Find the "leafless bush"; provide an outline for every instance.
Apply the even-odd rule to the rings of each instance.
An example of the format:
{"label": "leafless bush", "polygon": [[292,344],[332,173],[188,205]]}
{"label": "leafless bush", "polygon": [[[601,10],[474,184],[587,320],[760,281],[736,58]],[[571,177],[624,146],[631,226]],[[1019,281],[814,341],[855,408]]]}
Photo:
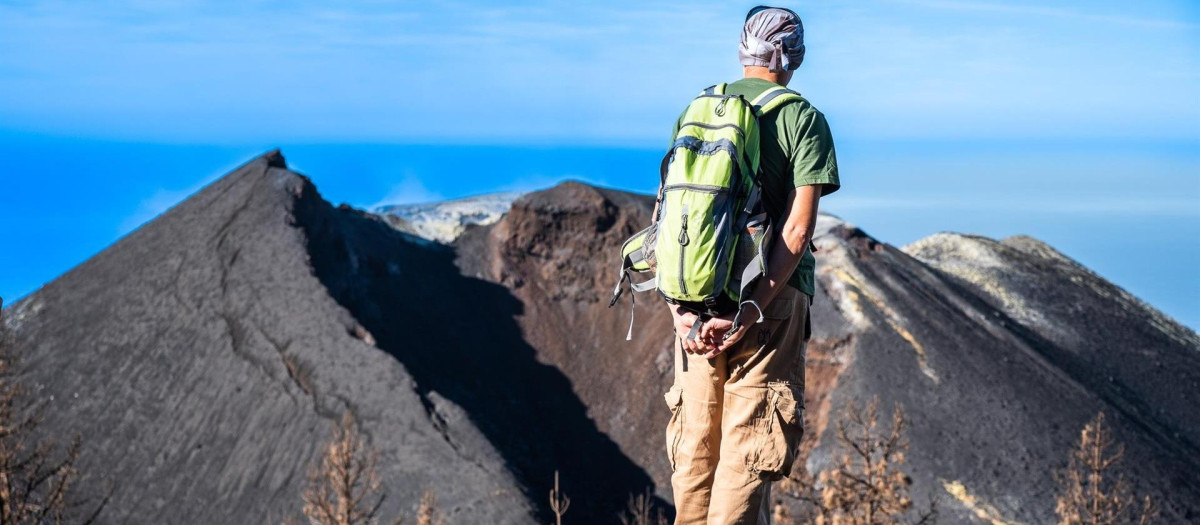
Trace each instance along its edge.
{"label": "leafless bush", "polygon": [[[303,512],[312,525],[373,525],[379,522],[379,510],[385,498],[377,468],[378,453],[365,442],[350,414],[346,412],[332,439],[326,445],[320,463],[310,471],[307,487],[303,497],[304,501]],[[400,524],[402,518],[397,518],[393,523]]]}
{"label": "leafless bush", "polygon": [[796,525],[797,523],[796,518],[791,510],[781,501],[776,501],[776,502],[772,509],[772,523],[775,525]]}
{"label": "leafless bush", "polygon": [[620,522],[624,525],[666,525],[668,521],[661,508],[655,507],[653,498],[647,488],[644,493],[637,495],[631,495],[627,504],[627,508],[619,517]]}
{"label": "leafless bush", "polygon": [[1123,445],[1115,443],[1105,422],[1105,415],[1100,413],[1082,429],[1078,444],[1071,454],[1067,468],[1055,475],[1059,486],[1055,509],[1061,525],[1087,525],[1146,524],[1154,520],[1158,510],[1149,496],[1139,499],[1132,492],[1123,476],[1119,474],[1114,475],[1112,470],[1122,458],[1124,451]]}
{"label": "leafless bush", "polygon": [[444,516],[438,508],[436,496],[430,489],[423,493],[418,507],[417,516],[417,525],[445,525],[446,521]]}
{"label": "leafless bush", "polygon": [[34,436],[45,407],[41,405],[30,405],[25,397],[25,390],[14,378],[12,341],[0,309],[0,525],[47,524],[60,524],[66,521],[93,523],[107,503],[107,497],[87,516],[81,516],[81,503],[71,501],[70,495],[78,475],[76,464],[80,454],[82,439],[77,435],[62,455],[55,453],[58,448],[53,440],[34,441]]}
{"label": "leafless bush", "polygon": [[[304,502],[303,513],[312,525],[374,525],[380,522],[380,509],[386,496],[382,489],[381,477],[378,472],[378,452],[366,442],[350,414],[346,413],[335,430],[335,434],[326,445],[320,462],[310,470],[308,484],[303,496]],[[435,492],[428,490],[421,496],[416,515],[416,525],[446,525],[446,518],[438,507]],[[401,514],[388,522],[394,525],[405,523]],[[290,517],[284,524],[295,523]]]}
{"label": "leafless bush", "polygon": [[[803,472],[795,482],[795,495],[805,504],[813,522],[819,525],[865,525],[930,524],[937,518],[936,502],[931,502],[928,508],[917,512],[908,492],[913,480],[901,471],[908,445],[905,435],[907,424],[901,406],[895,405],[890,431],[879,427],[878,398],[874,398],[863,410],[852,402],[847,405],[837,425],[837,450],[832,467],[820,472],[815,479]],[[786,507],[778,504],[774,510],[779,522],[788,523],[795,519]]]}

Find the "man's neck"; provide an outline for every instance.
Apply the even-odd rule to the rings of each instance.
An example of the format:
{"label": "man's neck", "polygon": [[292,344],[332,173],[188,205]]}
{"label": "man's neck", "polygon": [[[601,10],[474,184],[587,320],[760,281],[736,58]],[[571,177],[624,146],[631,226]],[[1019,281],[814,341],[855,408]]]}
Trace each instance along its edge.
{"label": "man's neck", "polygon": [[792,76],[792,71],[770,71],[768,68],[759,66],[744,66],[744,78],[755,78],[765,80],[785,87],[790,81]]}

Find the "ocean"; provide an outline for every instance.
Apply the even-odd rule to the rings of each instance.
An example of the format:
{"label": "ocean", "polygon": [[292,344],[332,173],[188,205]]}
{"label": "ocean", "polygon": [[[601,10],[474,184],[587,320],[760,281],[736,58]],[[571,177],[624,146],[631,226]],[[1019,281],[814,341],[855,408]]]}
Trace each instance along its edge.
{"label": "ocean", "polygon": [[[899,246],[940,231],[971,233],[997,238],[1024,233],[1042,240],[1192,328],[1200,327],[1200,146],[1194,142],[992,142],[840,140],[837,147],[843,189],[821,201],[821,209],[853,222],[880,240]],[[8,303],[30,293],[234,167],[267,150],[280,147],[292,168],[311,177],[327,200],[359,207],[449,199],[497,191],[532,191],[569,179],[647,194],[655,190],[660,147],[534,145],[422,144],[252,144],[216,145],[138,143],[0,133],[0,296]]]}

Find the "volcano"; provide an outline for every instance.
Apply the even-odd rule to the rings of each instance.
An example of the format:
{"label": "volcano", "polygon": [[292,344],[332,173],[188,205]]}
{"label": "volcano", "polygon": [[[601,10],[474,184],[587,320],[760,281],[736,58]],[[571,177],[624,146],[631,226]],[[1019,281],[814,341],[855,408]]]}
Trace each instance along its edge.
{"label": "volcano", "polygon": [[[298,513],[307,472],[342,414],[351,414],[380,456],[385,515],[411,514],[423,492],[433,490],[452,523],[534,523],[551,518],[547,498],[556,470],[571,501],[569,523],[613,523],[631,495],[650,491],[665,508],[671,495],[662,434],[669,414],[660,396],[672,382],[672,333],[665,308],[642,301],[632,341],[624,341],[629,303],[608,309],[620,242],[650,222],[651,197],[569,182],[536,193],[481,199],[487,210],[469,210],[471,201],[375,214],[326,202],[309,179],[288,169],[279,151],[247,163],[2,312],[24,385],[45,408],[45,432],[84,437],[79,491],[111,494],[102,523],[262,523]],[[807,373],[805,465],[812,471],[830,464],[835,442],[830,422],[844,404],[877,396],[885,406],[901,403],[911,422],[907,468],[918,500],[939,497],[944,521],[1047,522],[1054,518],[1054,471],[1062,467],[1084,423],[1103,410],[1126,451],[1122,470],[1135,491],[1155,498],[1167,523],[1200,520],[1200,336],[1043,243],[1025,236],[1001,240],[942,232],[901,248],[880,242],[842,218],[823,214],[817,223],[818,272]],[[444,215],[455,223],[446,227],[419,222]]]}

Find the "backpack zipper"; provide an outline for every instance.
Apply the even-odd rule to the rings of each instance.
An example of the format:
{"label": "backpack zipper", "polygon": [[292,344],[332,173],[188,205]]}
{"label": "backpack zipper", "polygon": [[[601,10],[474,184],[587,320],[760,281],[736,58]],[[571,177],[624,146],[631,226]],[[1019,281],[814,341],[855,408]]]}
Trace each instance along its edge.
{"label": "backpack zipper", "polygon": [[687,122],[681,125],[680,129],[691,126],[712,130],[718,130],[728,128],[734,129],[738,136],[744,138],[744,132],[738,124],[727,123],[729,124],[716,125],[700,122],[693,121],[691,122]]}
{"label": "backpack zipper", "polygon": [[719,117],[723,117],[726,112],[726,106],[729,98],[725,98],[718,103],[714,110],[714,114]]}
{"label": "backpack zipper", "polygon": [[680,244],[679,269],[679,281],[680,289],[683,295],[687,295],[687,289],[684,276],[685,266],[684,250],[689,241],[687,233],[688,225],[688,208],[685,203],[682,208],[682,218],[681,229],[677,240]]}

